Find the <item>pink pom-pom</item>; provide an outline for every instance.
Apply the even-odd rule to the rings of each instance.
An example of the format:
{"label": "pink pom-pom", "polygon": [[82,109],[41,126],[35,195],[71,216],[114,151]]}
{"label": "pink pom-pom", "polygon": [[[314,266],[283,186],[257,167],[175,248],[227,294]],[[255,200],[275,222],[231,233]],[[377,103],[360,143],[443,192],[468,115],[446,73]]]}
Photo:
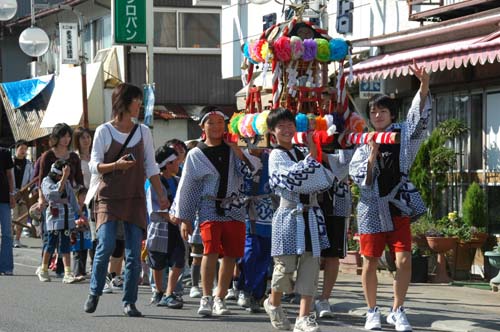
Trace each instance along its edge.
{"label": "pink pom-pom", "polygon": [[274,56],[275,54],[277,60],[279,61],[286,62],[290,61],[291,57],[291,42],[289,37],[285,36],[280,36],[274,43]]}
{"label": "pink pom-pom", "polygon": [[260,39],[255,43],[254,48],[253,54],[252,58],[258,62],[264,62],[264,60],[262,57],[262,48],[265,42],[266,43],[268,42],[264,39]]}
{"label": "pink pom-pom", "polygon": [[290,40],[291,52],[291,59],[295,61],[295,60],[299,60],[302,56],[304,52],[304,46],[302,41],[300,37],[294,36],[292,36]]}

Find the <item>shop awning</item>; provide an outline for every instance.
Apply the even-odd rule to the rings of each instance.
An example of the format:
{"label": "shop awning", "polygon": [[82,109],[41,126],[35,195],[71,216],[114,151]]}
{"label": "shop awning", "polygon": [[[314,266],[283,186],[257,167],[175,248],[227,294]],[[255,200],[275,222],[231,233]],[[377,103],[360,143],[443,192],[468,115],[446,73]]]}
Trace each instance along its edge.
{"label": "shop awning", "polygon": [[13,82],[0,83],[0,97],[4,107],[11,130],[15,140],[23,139],[29,141],[48,135],[50,131],[40,127],[43,118],[54,87],[54,82],[53,75],[40,76],[41,77]]}
{"label": "shop awning", "polygon": [[[62,69],[60,75],[55,78],[55,88],[41,124],[41,128],[52,128],[58,123],[65,123],[71,126],[79,126],[83,113],[81,71],[80,67],[71,67]],[[89,117],[90,128],[92,128],[104,122],[103,103],[103,80],[102,63],[99,62],[87,65],[87,72],[86,76]]]}
{"label": "shop awning", "polygon": [[492,34],[459,41],[455,41],[436,45],[422,47],[374,57],[354,65],[352,69],[355,81],[363,81],[390,78],[409,75],[409,70],[408,66],[413,63],[414,58],[418,65],[425,67],[430,72],[435,72],[447,70],[457,69],[461,67],[474,66],[478,64],[482,65],[488,63],[500,62],[500,31]]}

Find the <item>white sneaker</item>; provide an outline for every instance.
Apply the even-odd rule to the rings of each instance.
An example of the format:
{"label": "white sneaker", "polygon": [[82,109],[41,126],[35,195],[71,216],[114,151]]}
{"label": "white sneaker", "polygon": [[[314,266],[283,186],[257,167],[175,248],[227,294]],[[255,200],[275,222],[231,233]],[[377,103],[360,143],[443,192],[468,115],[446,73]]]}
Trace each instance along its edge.
{"label": "white sneaker", "polygon": [[312,316],[297,317],[294,328],[293,332],[320,332],[320,329],[316,321],[316,319],[314,315],[310,315]]}
{"label": "white sneaker", "polygon": [[390,312],[386,320],[388,324],[395,326],[396,331],[403,332],[408,332],[412,331],[412,327],[409,323],[406,316],[404,307],[400,306],[395,312],[393,311]]}
{"label": "white sneaker", "polygon": [[200,288],[198,286],[195,286],[191,287],[189,296],[192,298],[201,298],[202,294]]}
{"label": "white sneaker", "polygon": [[22,246],[21,242],[19,241],[21,240],[14,240],[13,243],[13,247],[16,248],[21,248]]}
{"label": "white sneaker", "polygon": [[35,275],[39,276],[37,275],[41,272],[41,268],[43,267],[39,266],[36,268]]}
{"label": "white sneaker", "polygon": [[381,317],[380,312],[378,307],[369,310],[366,315],[366,319],[364,328],[367,330],[380,330],[381,328]]}
{"label": "white sneaker", "polygon": [[225,300],[236,300],[237,298],[237,293],[239,292],[233,288],[229,288],[225,297]]}
{"label": "white sneaker", "polygon": [[211,296],[203,296],[200,301],[200,306],[197,312],[199,315],[204,316],[210,316],[212,315],[212,311],[213,301]]}
{"label": "white sneaker", "polygon": [[51,280],[48,270],[46,271],[41,270],[41,267],[38,271],[37,269],[38,274],[37,272],[38,277],[41,282],[50,282]]}
{"label": "white sneaker", "polygon": [[76,282],[77,281],[75,277],[73,275],[69,274],[65,274],[62,280],[62,283],[67,284],[71,284]]}
{"label": "white sneaker", "polygon": [[315,301],[315,311],[319,318],[332,317],[333,317],[333,312],[332,312],[330,304],[328,300],[319,300],[319,299]]}
{"label": "white sneaker", "polygon": [[237,304],[241,307],[245,308],[249,308],[250,306],[251,298],[245,292],[241,291],[238,296],[238,299]]}
{"label": "white sneaker", "polygon": [[227,307],[225,301],[218,297],[215,297],[214,300],[213,309],[213,313],[216,315],[226,315],[230,314],[230,310]]}
{"label": "white sneaker", "polygon": [[113,293],[112,280],[107,275],[105,279],[105,284],[102,292],[105,294],[109,294]]}
{"label": "white sneaker", "polygon": [[269,298],[267,298],[264,302],[264,308],[266,312],[269,316],[271,323],[273,327],[279,330],[290,330],[291,325],[286,315],[283,310],[282,306],[277,306],[279,307],[274,306],[269,303]]}

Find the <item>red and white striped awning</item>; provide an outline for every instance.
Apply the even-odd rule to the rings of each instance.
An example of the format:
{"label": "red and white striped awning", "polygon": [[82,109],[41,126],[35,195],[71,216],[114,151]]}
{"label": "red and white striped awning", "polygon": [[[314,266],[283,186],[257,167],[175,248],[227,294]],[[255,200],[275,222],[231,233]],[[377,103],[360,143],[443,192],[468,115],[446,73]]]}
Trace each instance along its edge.
{"label": "red and white striped awning", "polygon": [[459,41],[455,41],[431,46],[427,46],[373,57],[357,64],[352,67],[354,78],[357,81],[364,81],[390,78],[409,75],[409,70],[408,66],[413,63],[414,58],[418,65],[423,66],[430,72],[434,72],[448,70],[457,69],[461,67],[474,66],[478,64],[482,65],[488,63],[500,62],[500,31],[489,35]]}

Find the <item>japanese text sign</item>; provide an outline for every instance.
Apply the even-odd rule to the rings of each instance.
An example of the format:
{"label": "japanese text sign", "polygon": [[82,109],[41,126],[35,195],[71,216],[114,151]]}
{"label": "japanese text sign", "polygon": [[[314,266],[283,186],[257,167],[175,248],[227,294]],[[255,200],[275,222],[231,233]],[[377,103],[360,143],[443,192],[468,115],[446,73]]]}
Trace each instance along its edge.
{"label": "japanese text sign", "polygon": [[114,22],[113,26],[114,44],[146,44],[146,0],[114,0],[114,12],[113,14]]}

